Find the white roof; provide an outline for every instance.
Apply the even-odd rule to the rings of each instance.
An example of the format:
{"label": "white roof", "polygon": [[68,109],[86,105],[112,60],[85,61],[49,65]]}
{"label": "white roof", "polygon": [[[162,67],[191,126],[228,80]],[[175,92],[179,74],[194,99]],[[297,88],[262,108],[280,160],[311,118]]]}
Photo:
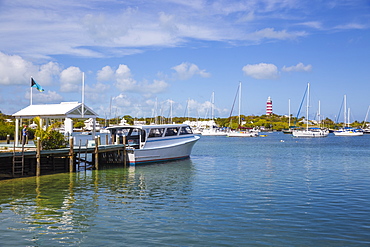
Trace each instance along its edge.
{"label": "white roof", "polygon": [[[42,118],[82,118],[82,103],[74,102],[63,102],[59,104],[30,105],[12,115],[17,118],[33,118],[38,116]],[[98,116],[95,112],[85,105],[84,106],[84,114],[83,118],[95,118]]]}

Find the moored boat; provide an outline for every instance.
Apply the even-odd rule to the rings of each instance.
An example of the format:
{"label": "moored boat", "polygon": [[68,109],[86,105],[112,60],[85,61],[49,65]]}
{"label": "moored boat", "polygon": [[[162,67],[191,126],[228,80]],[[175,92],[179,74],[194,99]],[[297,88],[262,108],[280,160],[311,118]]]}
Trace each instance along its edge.
{"label": "moored boat", "polygon": [[350,119],[350,110],[348,107],[348,116],[347,113],[347,99],[345,94],[343,99],[344,105],[343,109],[344,113],[344,122],[345,126],[344,127],[339,129],[340,130],[336,130],[333,132],[335,136],[361,136],[364,134],[363,130],[354,128],[349,126]]}
{"label": "moored boat", "polygon": [[360,129],[357,129],[349,127],[344,127],[346,128],[342,128],[333,132],[335,134],[333,135],[340,136],[362,136],[364,133],[364,131]]}
{"label": "moored boat", "polygon": [[207,136],[226,136],[227,134],[226,132],[218,128],[207,128],[200,132],[202,134],[200,135]]}
{"label": "moored boat", "polygon": [[259,132],[257,131],[232,131],[228,133],[227,132],[227,137],[255,137],[259,136]]}
{"label": "moored boat", "polygon": [[293,130],[294,131],[292,133],[294,137],[324,137],[328,136],[329,132],[329,130],[328,129],[320,128],[309,128],[305,129],[301,129]]}
{"label": "moored boat", "polygon": [[295,137],[307,137],[312,138],[323,137],[327,137],[329,134],[329,130],[325,128],[309,128],[309,119],[308,121],[309,113],[309,101],[310,95],[309,97],[310,89],[310,83],[308,83],[307,86],[306,93],[307,91],[306,102],[306,119],[307,117],[306,124],[306,128],[302,129],[293,129],[292,131],[292,135]]}
{"label": "moored boat", "polygon": [[133,149],[134,158],[129,160],[131,165],[145,163],[184,159],[190,156],[193,146],[200,138],[200,137],[194,134],[190,126],[185,124],[169,124],[165,125],[155,125],[121,126],[115,126],[106,128],[110,131],[112,142],[121,144],[125,144]]}

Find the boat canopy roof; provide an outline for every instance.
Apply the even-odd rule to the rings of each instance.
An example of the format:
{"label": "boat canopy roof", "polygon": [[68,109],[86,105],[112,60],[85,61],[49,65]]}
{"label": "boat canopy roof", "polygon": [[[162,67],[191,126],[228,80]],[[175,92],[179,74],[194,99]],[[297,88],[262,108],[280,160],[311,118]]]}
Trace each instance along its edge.
{"label": "boat canopy roof", "polygon": [[162,128],[179,127],[185,127],[190,125],[184,124],[162,124],[160,125],[119,125],[115,126],[107,127],[108,131],[110,129],[119,129],[128,128],[145,129]]}

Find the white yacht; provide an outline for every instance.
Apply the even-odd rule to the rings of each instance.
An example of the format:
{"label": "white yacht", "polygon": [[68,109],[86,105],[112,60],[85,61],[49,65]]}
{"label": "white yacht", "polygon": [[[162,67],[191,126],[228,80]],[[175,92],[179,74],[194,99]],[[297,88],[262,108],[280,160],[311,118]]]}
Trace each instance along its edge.
{"label": "white yacht", "polygon": [[362,136],[364,133],[365,132],[361,129],[357,129],[349,127],[346,127],[342,128],[333,132],[335,136]]}
{"label": "white yacht", "polygon": [[[310,90],[310,85],[308,82],[306,92],[305,91],[306,100],[306,128],[304,128],[300,129],[300,128],[292,130],[292,135],[295,137],[308,137],[312,138],[323,137],[327,137],[329,134],[329,130],[325,128],[309,128],[309,119],[308,121],[309,113],[309,104],[310,94],[309,96]],[[307,92],[307,96],[306,94]]]}
{"label": "white yacht", "polygon": [[259,132],[256,130],[252,130],[248,131],[232,131],[227,133],[227,137],[257,137],[259,136]]}
{"label": "white yacht", "polygon": [[110,131],[111,143],[123,144],[123,142],[129,147],[133,148],[134,157],[130,159],[130,165],[145,163],[184,159],[190,156],[193,146],[200,138],[199,136],[194,134],[190,126],[185,124],[167,124],[165,125],[148,125],[126,126],[115,126],[106,128]]}

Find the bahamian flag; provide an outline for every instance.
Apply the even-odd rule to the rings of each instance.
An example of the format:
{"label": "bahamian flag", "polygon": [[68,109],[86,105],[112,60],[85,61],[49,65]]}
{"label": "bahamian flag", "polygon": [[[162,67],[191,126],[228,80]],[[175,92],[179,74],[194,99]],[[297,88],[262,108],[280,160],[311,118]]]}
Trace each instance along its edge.
{"label": "bahamian flag", "polygon": [[37,89],[38,91],[43,92],[44,90],[37,82],[36,83],[32,77],[31,78],[31,87],[33,87]]}

